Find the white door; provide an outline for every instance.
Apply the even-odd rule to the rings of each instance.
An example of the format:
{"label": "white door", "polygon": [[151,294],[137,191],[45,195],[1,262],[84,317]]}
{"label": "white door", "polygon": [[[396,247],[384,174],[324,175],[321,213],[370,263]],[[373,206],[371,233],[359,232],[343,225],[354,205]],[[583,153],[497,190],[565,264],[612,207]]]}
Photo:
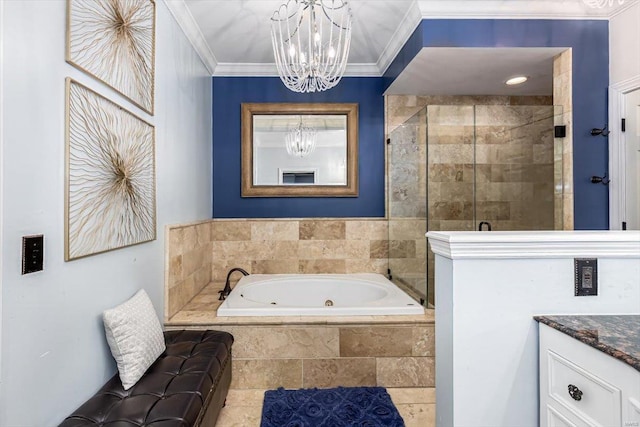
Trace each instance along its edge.
{"label": "white door", "polygon": [[2,314],[2,276],[3,272],[2,267],[2,254],[3,240],[2,236],[3,218],[3,132],[3,95],[4,91],[3,64],[3,48],[4,38],[3,31],[4,1],[0,0],[0,384],[2,381],[2,344]]}
{"label": "white door", "polygon": [[625,110],[622,117],[625,118],[625,132],[622,134],[625,148],[625,195],[626,207],[623,220],[626,224],[627,229],[634,230],[640,230],[640,88],[625,95]]}
{"label": "white door", "polygon": [[3,218],[3,132],[3,95],[4,91],[3,64],[4,64],[3,57],[4,39],[3,30],[4,26],[3,22],[4,16],[4,1],[0,0],[0,384],[2,381],[2,344],[2,314],[2,276],[3,272],[2,267],[2,254],[3,240],[2,236]]}

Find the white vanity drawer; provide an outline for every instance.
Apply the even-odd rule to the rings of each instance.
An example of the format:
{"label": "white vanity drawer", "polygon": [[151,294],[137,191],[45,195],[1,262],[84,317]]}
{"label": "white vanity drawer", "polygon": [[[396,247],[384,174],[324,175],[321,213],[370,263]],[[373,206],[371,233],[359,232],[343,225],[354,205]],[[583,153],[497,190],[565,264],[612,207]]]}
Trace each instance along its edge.
{"label": "white vanity drawer", "polygon": [[[556,426],[561,427],[640,427],[640,372],[629,365],[606,354],[544,324],[540,324],[540,351],[539,355],[540,369],[540,427]],[[569,393],[568,385],[574,385],[582,394],[580,400],[575,400]]]}
{"label": "white vanity drawer", "polygon": [[548,427],[578,427],[578,424],[569,419],[566,415],[562,414],[559,410],[550,405],[547,405],[547,415],[546,419]]}
{"label": "white vanity drawer", "polygon": [[[621,390],[561,356],[551,350],[547,350],[548,365],[549,369],[548,388],[547,392],[549,397],[564,406],[589,425],[602,426],[621,426]],[[572,387],[571,394],[568,387]]]}

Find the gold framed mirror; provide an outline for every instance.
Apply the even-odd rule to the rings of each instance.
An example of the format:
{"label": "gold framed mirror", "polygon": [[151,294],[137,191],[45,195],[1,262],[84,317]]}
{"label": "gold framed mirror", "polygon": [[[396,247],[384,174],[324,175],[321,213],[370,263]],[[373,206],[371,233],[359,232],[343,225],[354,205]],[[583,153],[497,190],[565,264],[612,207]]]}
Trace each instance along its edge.
{"label": "gold framed mirror", "polygon": [[242,197],[358,197],[358,104],[350,103],[242,103]]}

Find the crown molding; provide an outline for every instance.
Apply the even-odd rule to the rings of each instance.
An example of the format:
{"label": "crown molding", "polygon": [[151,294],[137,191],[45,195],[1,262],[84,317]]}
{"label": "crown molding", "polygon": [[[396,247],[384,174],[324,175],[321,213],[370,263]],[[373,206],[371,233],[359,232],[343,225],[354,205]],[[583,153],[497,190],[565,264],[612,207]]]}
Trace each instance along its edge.
{"label": "crown molding", "polygon": [[212,76],[217,77],[243,76],[246,77],[277,77],[278,75],[277,69],[275,63],[218,63]]}
{"label": "crown molding", "polygon": [[205,38],[189,9],[183,0],[164,0],[167,7],[207,69],[212,76],[218,64],[218,63]]}
{"label": "crown molding", "polygon": [[624,4],[620,6],[616,9],[609,15],[609,19],[610,19],[616,16],[637,5],[640,5],[640,0],[627,0]]}
{"label": "crown molding", "polygon": [[542,259],[557,258],[591,257],[612,258],[640,258],[640,231],[540,231],[538,232],[428,232],[427,235],[432,251],[437,254],[450,259],[505,259],[538,258]]}
{"label": "crown molding", "polygon": [[[279,77],[276,65],[273,63],[218,63],[213,74],[214,77],[228,77],[232,76],[245,77]],[[348,64],[344,74],[345,77],[380,77],[380,73],[376,64],[360,63],[355,64]]]}
{"label": "crown molding", "polygon": [[408,40],[420,23],[423,17],[417,0],[414,0],[386,46],[382,52],[376,64],[378,69],[379,75],[382,76],[386,71]]}
{"label": "crown molding", "polygon": [[344,76],[349,77],[378,77],[382,76],[378,66],[374,63],[348,63],[345,71]]}

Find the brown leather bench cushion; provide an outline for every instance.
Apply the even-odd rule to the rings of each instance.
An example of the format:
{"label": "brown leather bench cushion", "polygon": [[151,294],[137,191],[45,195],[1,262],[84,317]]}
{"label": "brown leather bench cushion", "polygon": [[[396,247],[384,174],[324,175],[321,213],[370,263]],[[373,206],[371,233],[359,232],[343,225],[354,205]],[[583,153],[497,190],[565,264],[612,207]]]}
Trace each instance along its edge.
{"label": "brown leather bench cushion", "polygon": [[[124,390],[117,373],[92,397],[61,423],[60,427],[100,426],[111,427],[139,426],[162,427],[193,426],[201,419],[209,400],[226,370],[230,372],[232,335],[222,331],[169,331],[165,333],[166,350],[154,363],[139,381],[130,390]],[[220,386],[229,388],[227,383]]]}

